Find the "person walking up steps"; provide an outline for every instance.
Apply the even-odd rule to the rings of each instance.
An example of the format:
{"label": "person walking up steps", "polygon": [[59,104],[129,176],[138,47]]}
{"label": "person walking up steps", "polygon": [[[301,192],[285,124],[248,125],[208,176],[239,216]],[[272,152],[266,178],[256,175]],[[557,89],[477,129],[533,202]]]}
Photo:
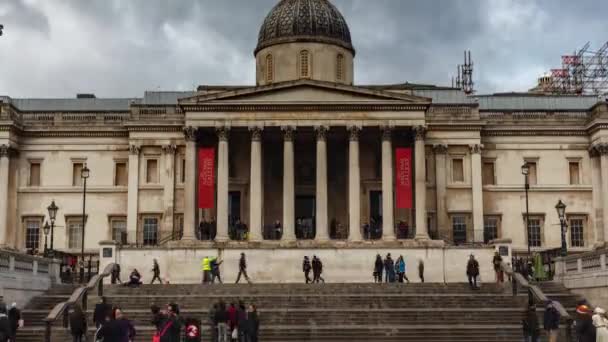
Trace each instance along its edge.
{"label": "person walking up steps", "polygon": [[383,262],[382,257],[378,253],[374,264],[374,274],[375,282],[378,283],[382,283],[383,277],[382,278],[384,265]]}
{"label": "person walking up steps", "polygon": [[162,281],[160,277],[160,268],[158,263],[156,259],[154,259],[153,262],[153,268],[152,273],[153,271],[153,277],[151,283],[152,284],[156,281],[154,280],[158,280],[161,285],[162,283]]}
{"label": "person walking up steps", "polygon": [[421,283],[424,283],[424,262],[421,260],[419,260],[418,269],[419,277],[421,281]]}
{"label": "person walking up steps", "polygon": [[247,264],[246,260],[245,253],[241,253],[241,256],[239,262],[239,272],[235,283],[239,283],[242,274],[245,278],[249,284],[253,284],[252,283],[247,273]]}
{"label": "person walking up steps", "polygon": [[312,267],[309,259],[308,256],[304,256],[303,264],[302,268],[305,276],[305,280],[306,284],[307,284],[314,282],[311,280],[309,275]]}

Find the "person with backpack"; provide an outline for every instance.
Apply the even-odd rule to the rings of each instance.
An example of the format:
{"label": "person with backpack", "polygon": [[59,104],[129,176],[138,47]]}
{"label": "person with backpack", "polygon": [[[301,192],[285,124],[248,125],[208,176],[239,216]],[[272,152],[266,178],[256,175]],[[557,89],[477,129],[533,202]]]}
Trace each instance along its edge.
{"label": "person with backpack", "polygon": [[477,278],[479,275],[479,264],[477,260],[475,258],[473,254],[471,254],[469,260],[467,264],[466,271],[468,279],[469,284],[471,289],[474,290],[478,289],[477,282]]}
{"label": "person with backpack", "polygon": [[111,312],[111,306],[107,303],[106,298],[102,296],[100,299],[100,302],[95,305],[95,307],[93,315],[93,321],[98,329],[106,322],[106,318],[110,316]]}
{"label": "person with backpack", "polygon": [[403,284],[405,278],[408,284],[410,282],[406,274],[406,264],[404,260],[403,256],[400,256],[395,264],[395,272],[397,273],[399,282]]}
{"label": "person with backpack", "polygon": [[74,342],[81,342],[86,341],[87,323],[86,317],[80,305],[76,304],[73,308],[73,312],[69,315],[70,327],[70,331]]}
{"label": "person with backpack", "polygon": [[136,331],[131,321],[127,319],[127,318],[119,307],[115,307],[112,312],[111,319],[107,323],[102,326],[97,335],[97,336],[104,341],[119,342],[129,342],[134,341],[136,335]]}
{"label": "person with backpack", "polygon": [[549,342],[557,342],[558,337],[559,333],[559,324],[561,316],[555,307],[552,301],[548,300],[546,304],[543,318],[544,324],[544,329],[547,334]]}
{"label": "person with backpack", "polygon": [[8,342],[11,335],[11,332],[9,320],[7,314],[6,304],[0,302],[0,342]]}

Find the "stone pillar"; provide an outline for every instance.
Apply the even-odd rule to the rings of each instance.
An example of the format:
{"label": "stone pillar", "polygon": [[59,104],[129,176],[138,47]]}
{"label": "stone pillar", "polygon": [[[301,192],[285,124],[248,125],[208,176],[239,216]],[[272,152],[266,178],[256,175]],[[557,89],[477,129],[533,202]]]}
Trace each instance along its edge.
{"label": "stone pillar", "polygon": [[594,147],[589,150],[591,162],[592,180],[592,193],[593,215],[593,220],[595,224],[594,231],[594,241],[596,245],[600,245],[604,244],[605,238],[603,225],[602,194],[602,185],[601,168],[600,155],[597,149]]}
{"label": "stone pillar", "polygon": [[447,189],[446,183],[447,181],[447,174],[446,176],[447,167],[446,163],[447,145],[438,144],[433,146],[433,148],[435,155],[435,171],[436,201],[437,199],[436,208],[436,219],[439,238],[445,241],[451,240],[450,233],[450,229],[447,213],[446,195]]}
{"label": "stone pillar", "polygon": [[393,192],[394,187],[393,183],[392,132],[392,127],[382,127],[382,198],[383,220],[383,240],[395,240],[394,211],[394,207],[393,203],[394,199]]}
{"label": "stone pillar", "polygon": [[597,150],[600,154],[601,172],[601,191],[602,195],[601,199],[602,203],[603,221],[603,227],[604,237],[608,237],[608,172],[608,144],[601,144],[597,146]]}
{"label": "stone pillar", "polygon": [[429,239],[426,215],[426,188],[425,169],[426,165],[425,160],[425,143],[426,127],[422,126],[414,126],[415,136],[415,208],[416,232],[415,239],[423,239],[421,240]]}
{"label": "stone pillar", "polygon": [[174,219],[175,185],[176,178],[175,167],[175,156],[177,149],[176,145],[171,144],[162,146],[165,161],[164,164],[165,168],[163,177],[164,179],[163,183],[164,187],[163,195],[164,209],[164,219],[163,230],[169,235],[174,233]]}
{"label": "stone pillar", "polygon": [[10,147],[7,145],[0,145],[0,247],[6,247],[8,244],[8,207],[9,195],[8,191],[9,181],[9,169]]}
{"label": "stone pillar", "polygon": [[316,233],[315,240],[320,241],[324,241],[329,240],[328,227],[328,197],[327,193],[328,189],[327,184],[327,156],[326,135],[329,127],[324,126],[319,126],[315,128],[317,140],[316,147]]}
{"label": "stone pillar", "polygon": [[140,146],[134,145],[130,145],[129,150],[128,188],[127,219],[127,240],[129,244],[137,244],[138,218],[138,207],[139,175],[139,166]]}
{"label": "stone pillar", "polygon": [[474,242],[484,242],[484,232],[483,199],[482,171],[481,152],[484,145],[476,144],[470,145],[471,157],[471,173],[472,195],[473,217]]}
{"label": "stone pillar", "polygon": [[352,126],[348,128],[349,130],[349,241],[361,241],[362,236],[361,232],[360,201],[360,175],[359,152],[359,135],[361,128],[356,126]]}
{"label": "stone pillar", "polygon": [[294,169],[294,158],[293,141],[294,127],[283,127],[284,137],[283,189],[283,231],[282,240],[287,241],[296,241],[295,228],[295,192]]}
{"label": "stone pillar", "polygon": [[260,241],[262,238],[262,224],[263,192],[262,183],[263,185],[262,174],[262,146],[261,142],[262,134],[262,129],[259,127],[251,127],[251,151],[250,174],[250,190],[249,194],[250,198],[250,226],[249,241]]}
{"label": "stone pillar", "polygon": [[182,240],[196,240],[195,230],[197,225],[196,220],[196,184],[197,167],[196,163],[197,153],[197,145],[196,141],[197,135],[197,129],[192,127],[186,127],[184,130],[184,135],[186,143],[185,160],[184,202],[184,230]]}
{"label": "stone pillar", "polygon": [[219,127],[217,131],[219,141],[218,144],[218,159],[217,192],[217,228],[216,241],[222,242],[228,240],[228,204],[229,182],[229,147],[228,143],[229,135],[229,127]]}

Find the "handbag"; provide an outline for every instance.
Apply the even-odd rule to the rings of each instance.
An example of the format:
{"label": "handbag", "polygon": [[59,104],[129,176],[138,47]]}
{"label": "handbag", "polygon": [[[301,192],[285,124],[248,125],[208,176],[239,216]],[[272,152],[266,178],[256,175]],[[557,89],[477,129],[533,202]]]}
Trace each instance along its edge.
{"label": "handbag", "polygon": [[232,338],[233,339],[237,339],[238,337],[238,328],[235,328],[232,332],[231,336]]}
{"label": "handbag", "polygon": [[153,337],[152,342],[160,342],[161,337],[165,335],[166,331],[173,325],[173,322],[171,321],[163,327],[162,331],[158,332],[158,330]]}

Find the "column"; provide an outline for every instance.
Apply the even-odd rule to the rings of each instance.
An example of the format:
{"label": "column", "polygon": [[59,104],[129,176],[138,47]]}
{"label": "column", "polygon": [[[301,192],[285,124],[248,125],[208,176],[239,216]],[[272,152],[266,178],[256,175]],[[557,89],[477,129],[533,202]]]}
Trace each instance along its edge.
{"label": "column", "polygon": [[395,240],[394,212],[393,199],[394,201],[393,191],[394,187],[393,182],[392,135],[392,127],[381,127],[382,133],[382,194],[383,240]]}
{"label": "column", "polygon": [[484,242],[483,194],[482,179],[482,171],[481,152],[483,145],[478,144],[470,145],[471,155],[471,172],[472,194],[473,218],[474,242]]}
{"label": "column", "polygon": [[601,144],[596,147],[600,155],[601,173],[601,189],[602,197],[601,195],[603,218],[603,227],[604,237],[608,237],[608,172],[608,144]]}
{"label": "column", "polygon": [[164,189],[163,193],[164,211],[164,220],[163,229],[167,235],[172,235],[174,232],[174,216],[175,182],[175,156],[177,149],[176,145],[171,144],[162,146],[162,150],[164,155],[164,170],[163,181]]}
{"label": "column", "polygon": [[284,134],[283,185],[283,231],[282,240],[287,241],[296,241],[295,230],[295,193],[294,170],[294,160],[293,141],[294,127],[283,127],[282,130]]}
{"label": "column", "polygon": [[229,181],[229,147],[228,143],[229,135],[229,127],[221,127],[217,129],[218,139],[218,164],[217,187],[217,228],[216,241],[228,241],[228,203]]}
{"label": "column", "polygon": [[349,241],[361,241],[361,229],[360,206],[360,176],[359,153],[359,135],[361,128],[356,126],[352,126],[348,128],[349,130]]}
{"label": "column", "polygon": [[251,137],[251,151],[250,174],[250,228],[249,241],[260,241],[262,238],[262,210],[263,206],[262,185],[262,148],[261,144],[262,130],[260,127],[250,127]]}
{"label": "column", "polygon": [[197,225],[196,220],[196,189],[197,167],[196,163],[197,153],[197,144],[196,140],[197,136],[197,129],[193,127],[186,127],[184,130],[184,135],[186,143],[185,160],[184,202],[184,230],[182,240],[196,240],[195,230]]}
{"label": "column", "polygon": [[593,146],[589,151],[591,161],[592,181],[592,193],[593,215],[595,237],[594,241],[597,246],[603,244],[605,239],[603,226],[602,207],[602,186],[600,154],[598,150]]}
{"label": "column", "polygon": [[315,240],[320,241],[324,241],[329,240],[328,227],[328,216],[327,173],[327,156],[326,135],[329,127],[324,126],[319,126],[315,128],[317,140],[316,149],[316,233]]}
{"label": "column", "polygon": [[426,165],[425,160],[425,143],[424,139],[426,134],[426,127],[422,126],[414,126],[415,138],[415,204],[416,234],[415,239],[429,239],[426,215],[426,190],[425,169]]}
{"label": "column", "polygon": [[447,213],[446,198],[446,190],[447,174],[446,176],[447,167],[446,163],[447,145],[438,144],[433,146],[435,157],[435,170],[436,177],[435,181],[436,191],[436,219],[439,238],[445,241],[450,240],[450,234],[449,223]]}
{"label": "column", "polygon": [[133,244],[137,243],[138,219],[138,201],[139,179],[139,164],[140,146],[134,145],[130,145],[129,150],[128,188],[127,219],[127,240],[129,244]]}
{"label": "column", "polygon": [[7,145],[0,145],[0,247],[8,246],[8,202],[9,198],[8,194],[9,178],[9,159],[10,147]]}

